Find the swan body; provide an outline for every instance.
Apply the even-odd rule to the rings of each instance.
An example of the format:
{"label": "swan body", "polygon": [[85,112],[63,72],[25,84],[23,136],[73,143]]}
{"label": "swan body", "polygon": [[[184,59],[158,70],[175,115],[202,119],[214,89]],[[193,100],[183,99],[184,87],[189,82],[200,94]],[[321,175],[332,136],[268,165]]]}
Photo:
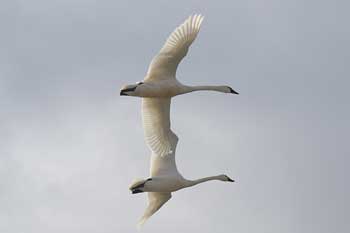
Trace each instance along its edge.
{"label": "swan body", "polygon": [[201,15],[192,15],[185,22],[175,29],[159,52],[152,60],[146,75],[143,81],[138,83],[123,86],[119,95],[128,96],[142,97],[142,117],[145,139],[146,143],[152,152],[151,159],[150,177],[146,179],[135,180],[129,187],[133,194],[147,192],[148,194],[148,205],[139,223],[141,225],[171,198],[171,193],[179,190],[212,180],[216,180],[230,182],[235,182],[226,175],[211,176],[195,180],[187,180],[178,171],[175,160],[176,147],[179,139],[175,133],[171,130],[170,123],[170,113],[171,97],[196,91],[213,91],[234,94],[239,94],[228,86],[185,86],[176,79],[176,71],[179,64],[183,58],[187,53],[190,46],[198,34],[203,18]]}

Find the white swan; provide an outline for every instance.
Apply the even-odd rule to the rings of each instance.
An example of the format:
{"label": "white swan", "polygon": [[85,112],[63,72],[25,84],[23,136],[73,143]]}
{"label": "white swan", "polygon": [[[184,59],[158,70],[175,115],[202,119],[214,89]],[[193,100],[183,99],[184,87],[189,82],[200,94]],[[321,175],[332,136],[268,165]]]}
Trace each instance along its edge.
{"label": "white swan", "polygon": [[144,192],[148,192],[149,204],[144,214],[139,223],[141,225],[161,207],[165,203],[171,198],[171,193],[180,189],[193,186],[200,183],[212,180],[235,182],[225,175],[212,176],[196,180],[187,180],[178,172],[175,161],[175,154],[178,138],[174,132],[170,129],[170,109],[171,97],[178,95],[200,90],[219,91],[217,92],[239,94],[228,86],[186,86],[177,81],[176,76],[176,70],[178,65],[182,59],[187,53],[189,47],[196,37],[199,31],[203,18],[201,15],[195,15],[190,17],[171,34],[162,48],[159,53],[155,56],[150,65],[144,81],[136,84],[124,86],[120,91],[120,95],[144,97],[142,99],[142,116],[146,143],[147,143],[152,152],[150,174],[150,178],[133,182],[129,188],[133,194]]}

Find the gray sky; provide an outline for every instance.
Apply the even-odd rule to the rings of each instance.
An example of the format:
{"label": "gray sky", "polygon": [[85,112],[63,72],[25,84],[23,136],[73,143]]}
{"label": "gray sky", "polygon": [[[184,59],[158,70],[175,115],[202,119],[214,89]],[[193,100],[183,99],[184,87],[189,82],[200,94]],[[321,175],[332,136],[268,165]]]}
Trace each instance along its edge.
{"label": "gray sky", "polygon": [[219,1],[130,1],[59,0],[5,1],[0,4],[0,207],[0,233],[74,233],[78,232],[93,233],[136,232],[135,224],[143,212],[146,204],[146,195],[131,195],[127,188],[133,178],[148,176],[150,154],[143,140],[139,98],[120,98],[119,89],[122,85],[142,80],[152,57],[160,48],[169,34],[192,13],[202,13],[205,17],[200,34],[178,71],[178,79],[187,84],[228,84],[240,93],[239,97],[217,93],[197,93],[176,97],[172,106],[172,125],[180,140],[177,151],[178,166],[184,177],[191,178],[226,173],[238,181],[233,184],[213,182],[175,193],[170,201],[146,223],[143,232],[237,232],[242,233],[261,232],[272,233],[349,232],[349,160],[349,92],[350,58],[349,1],[302,0],[288,1],[269,0]]}

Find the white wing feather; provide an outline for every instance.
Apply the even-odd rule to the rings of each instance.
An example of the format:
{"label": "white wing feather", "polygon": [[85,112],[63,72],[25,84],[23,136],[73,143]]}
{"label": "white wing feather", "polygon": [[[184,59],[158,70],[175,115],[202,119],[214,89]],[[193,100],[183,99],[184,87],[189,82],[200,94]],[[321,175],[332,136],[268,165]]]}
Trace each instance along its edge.
{"label": "white wing feather", "polygon": [[153,192],[149,192],[148,195],[148,205],[143,215],[138,224],[139,228],[140,227],[145,223],[145,221],[149,218],[165,204],[171,197],[171,193],[165,193]]}
{"label": "white wing feather", "polygon": [[145,138],[146,142],[153,153],[161,157],[175,152],[176,146],[178,141],[178,137],[171,131],[170,126],[170,108],[171,98],[142,98],[142,116]]}
{"label": "white wing feather", "polygon": [[149,67],[145,80],[160,80],[164,79],[175,78],[177,66],[186,55],[190,46],[195,39],[200,29],[201,24],[204,18],[200,15],[194,15],[189,17],[186,21],[174,30],[173,32],[168,38],[158,54],[153,58]]}

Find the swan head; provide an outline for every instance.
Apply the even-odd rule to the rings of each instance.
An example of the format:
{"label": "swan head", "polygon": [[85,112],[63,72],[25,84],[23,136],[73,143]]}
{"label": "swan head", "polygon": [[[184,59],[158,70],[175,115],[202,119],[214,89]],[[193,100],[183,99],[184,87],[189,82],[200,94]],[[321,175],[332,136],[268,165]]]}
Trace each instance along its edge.
{"label": "swan head", "polygon": [[238,95],[239,93],[235,91],[235,90],[228,86],[225,87],[228,89],[227,93],[236,94]]}
{"label": "swan head", "polygon": [[123,96],[139,96],[140,92],[139,94],[141,88],[144,83],[142,82],[137,82],[139,83],[124,86],[120,91],[120,95]]}
{"label": "swan head", "polygon": [[235,181],[226,175],[222,174],[224,175],[219,175],[218,178],[219,180],[227,182],[235,182]]}

